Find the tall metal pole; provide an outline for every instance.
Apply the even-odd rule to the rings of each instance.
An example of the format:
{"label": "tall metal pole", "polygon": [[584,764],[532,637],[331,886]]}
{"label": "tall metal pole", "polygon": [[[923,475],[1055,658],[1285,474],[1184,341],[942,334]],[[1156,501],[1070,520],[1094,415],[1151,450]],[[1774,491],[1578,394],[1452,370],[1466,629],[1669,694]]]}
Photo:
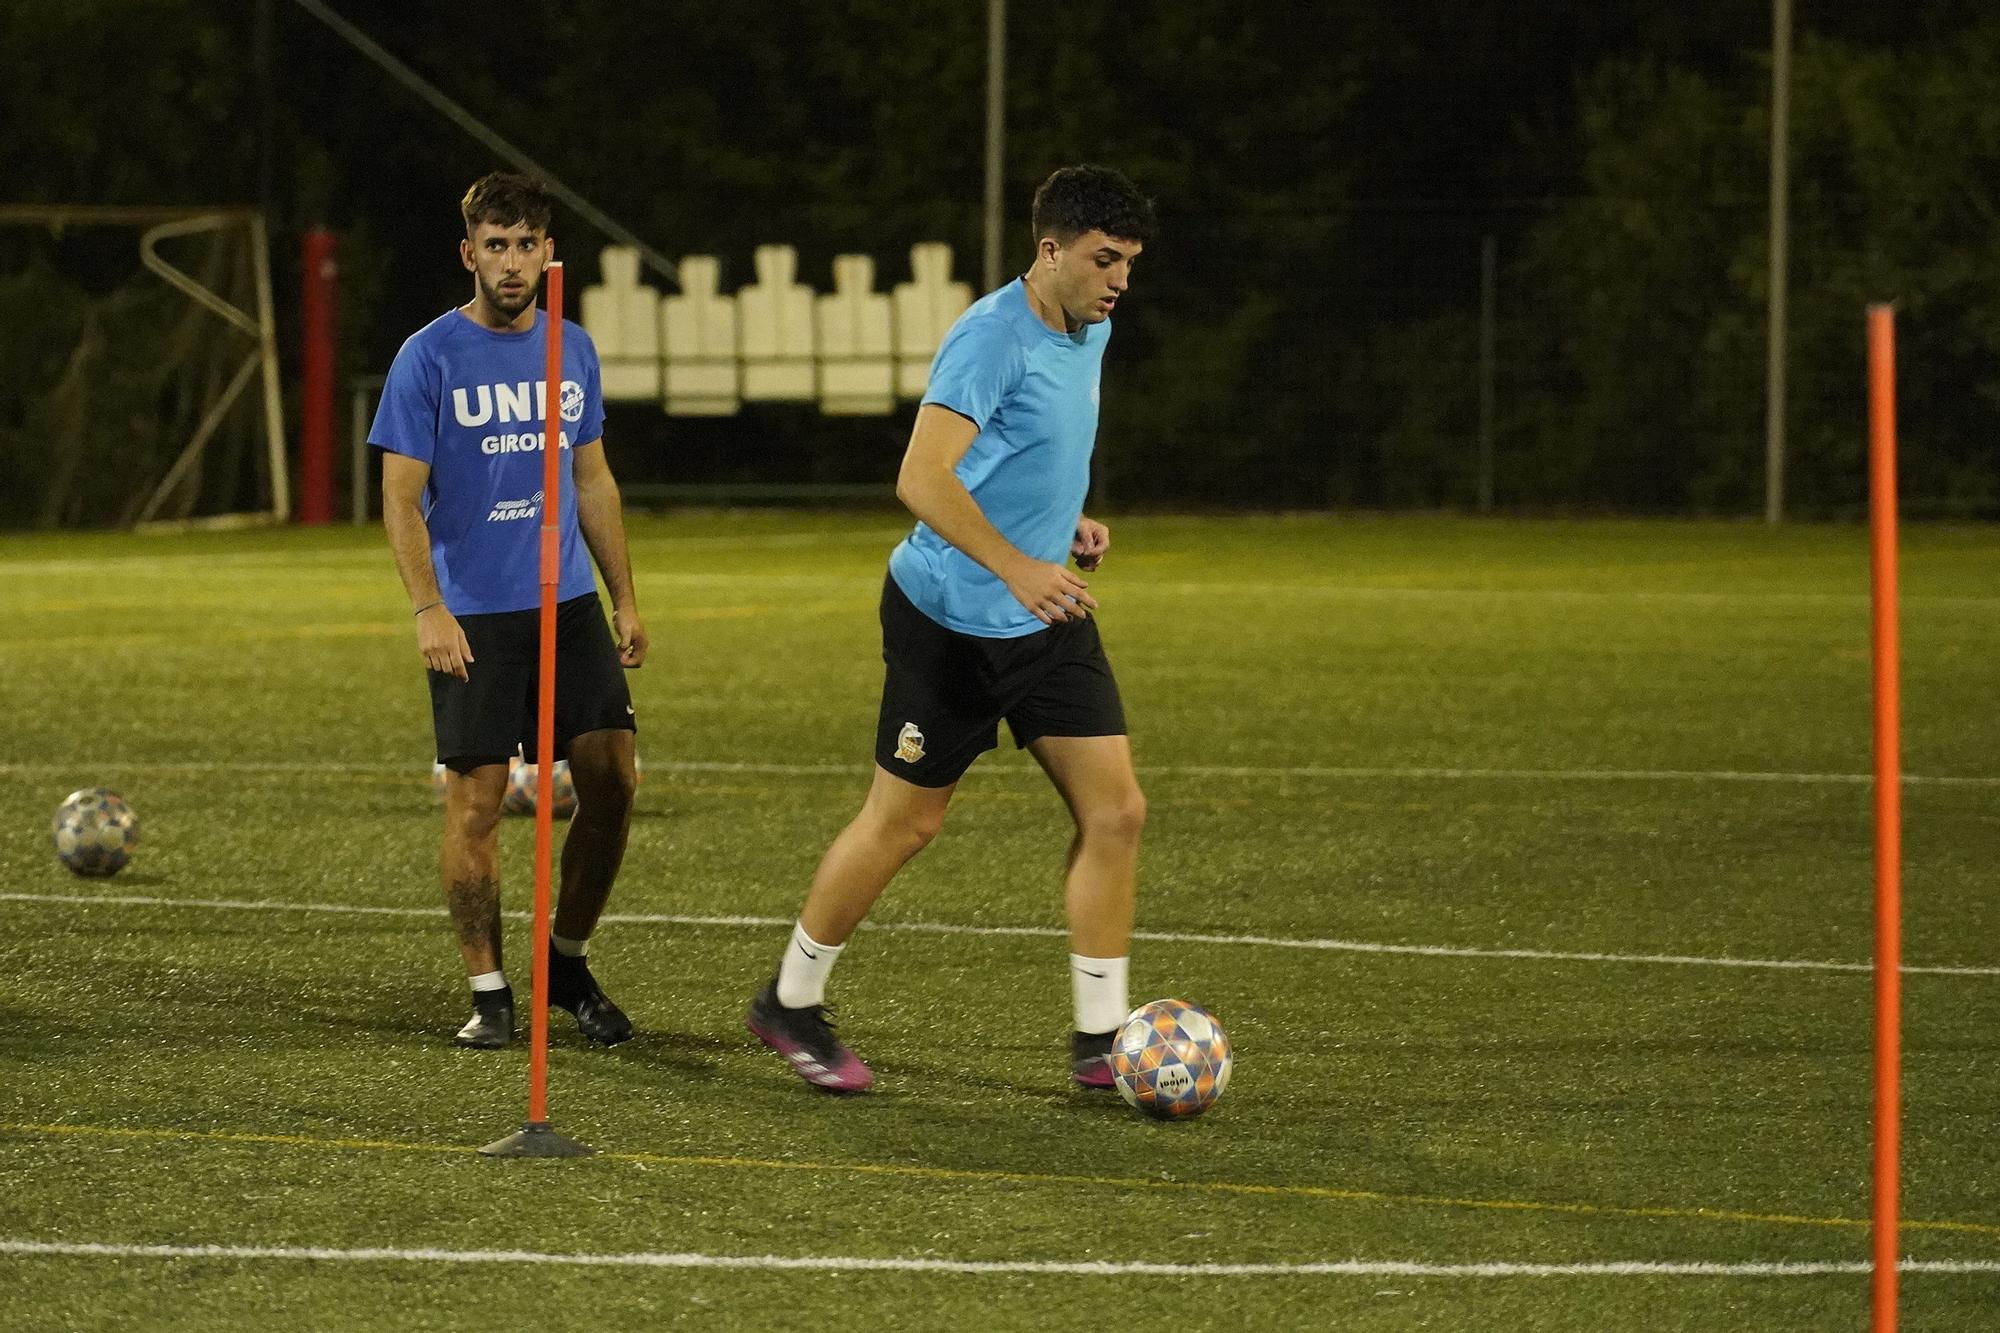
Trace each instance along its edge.
{"label": "tall metal pole", "polygon": [[1481,285],[1478,382],[1479,398],[1477,506],[1480,513],[1491,512],[1494,500],[1496,389],[1497,307],[1497,238],[1489,233],[1481,241]]}
{"label": "tall metal pole", "polygon": [[255,205],[269,223],[275,223],[274,106],[275,27],[272,0],[258,0],[253,13],[252,36],[252,58],[256,104],[256,158]]}
{"label": "tall metal pole", "polygon": [[1003,167],[1005,122],[1006,0],[988,0],[988,45],[985,159],[983,291],[996,290],[1001,281]]}
{"label": "tall metal pole", "polygon": [[1769,276],[1766,436],[1766,523],[1781,524],[1784,515],[1785,415],[1789,228],[1788,220],[1789,184],[1788,140],[1789,136],[1792,29],[1792,0],[1773,0]]}

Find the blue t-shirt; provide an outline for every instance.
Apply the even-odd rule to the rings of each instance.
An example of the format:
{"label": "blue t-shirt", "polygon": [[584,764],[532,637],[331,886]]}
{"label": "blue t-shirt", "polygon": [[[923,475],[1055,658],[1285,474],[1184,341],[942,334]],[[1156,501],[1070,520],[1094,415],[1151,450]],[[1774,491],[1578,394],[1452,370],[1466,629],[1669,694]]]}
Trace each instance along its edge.
{"label": "blue t-shirt", "polygon": [[[455,309],[432,322],[405,341],[390,369],[369,439],[372,446],[429,464],[425,516],[430,535],[432,560],[447,608],[455,615],[518,611],[538,606],[545,400],[546,312],[537,311],[533,330],[513,334],[489,330]],[[599,363],[593,343],[582,327],[564,320],[560,447],[565,451],[601,440],[603,424]],[[563,452],[561,460],[559,601],[593,593],[596,584],[578,522],[571,454]]]}
{"label": "blue t-shirt", "polygon": [[[1014,546],[1036,560],[1065,563],[1086,498],[1097,423],[1101,361],[1111,332],[1108,318],[1070,335],[1051,330],[1029,307],[1024,281],[1018,279],[976,301],[954,324],[935,355],[923,403],[936,403],[969,419],[981,429],[955,471],[987,519]],[[889,571],[904,595],[934,620],[957,632],[988,638],[1012,638],[1047,628],[1009,593],[1004,582],[952,546],[921,521],[891,555]]]}

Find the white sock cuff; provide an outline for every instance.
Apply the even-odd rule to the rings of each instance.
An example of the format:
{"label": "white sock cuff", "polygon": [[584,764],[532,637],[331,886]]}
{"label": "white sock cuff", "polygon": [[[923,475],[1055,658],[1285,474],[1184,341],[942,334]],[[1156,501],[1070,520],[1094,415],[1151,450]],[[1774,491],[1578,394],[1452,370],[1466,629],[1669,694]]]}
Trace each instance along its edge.
{"label": "white sock cuff", "polygon": [[1118,1028],[1130,1012],[1128,997],[1128,973],[1129,957],[1099,958],[1071,953],[1070,960],[1076,1031],[1088,1033],[1103,1033]]}
{"label": "white sock cuff", "polygon": [[556,952],[566,956],[579,958],[587,956],[589,942],[587,938],[579,940],[568,939],[552,933],[550,937],[552,947]]}
{"label": "white sock cuff", "polygon": [[814,939],[806,931],[801,921],[794,925],[792,936],[792,942],[814,953],[837,955],[846,946],[824,944]]}
{"label": "white sock cuff", "polygon": [[778,971],[777,994],[779,1003],[788,1008],[799,1008],[822,1003],[827,979],[844,946],[823,944],[813,939],[800,923],[796,923]]}
{"label": "white sock cuff", "polygon": [[504,972],[499,969],[470,976],[471,989],[476,993],[499,991],[507,988]]}

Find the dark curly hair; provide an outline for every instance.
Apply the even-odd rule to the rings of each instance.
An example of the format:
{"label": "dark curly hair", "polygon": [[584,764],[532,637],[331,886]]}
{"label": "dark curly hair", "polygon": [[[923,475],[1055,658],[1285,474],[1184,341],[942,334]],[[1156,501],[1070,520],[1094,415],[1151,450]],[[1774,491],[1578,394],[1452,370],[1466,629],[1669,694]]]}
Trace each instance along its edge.
{"label": "dark curly hair", "polygon": [[1035,192],[1032,208],[1032,225],[1036,244],[1044,237],[1052,237],[1065,246],[1087,232],[1098,230],[1113,238],[1144,243],[1152,239],[1157,227],[1152,201],[1140,193],[1124,175],[1109,168],[1086,164],[1059,169],[1050,175]]}
{"label": "dark curly hair", "polygon": [[530,177],[510,172],[493,172],[474,182],[461,200],[461,211],[468,237],[472,234],[477,224],[483,222],[502,227],[524,224],[531,229],[547,233],[551,222],[553,201],[544,184]]}

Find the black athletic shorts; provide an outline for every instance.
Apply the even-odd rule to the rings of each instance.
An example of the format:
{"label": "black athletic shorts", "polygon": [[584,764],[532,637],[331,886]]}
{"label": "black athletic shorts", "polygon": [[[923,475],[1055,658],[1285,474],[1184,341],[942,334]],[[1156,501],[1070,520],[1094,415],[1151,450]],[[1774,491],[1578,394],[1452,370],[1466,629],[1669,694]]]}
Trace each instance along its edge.
{"label": "black athletic shorts", "polygon": [[874,758],[881,769],[921,787],[945,787],[957,782],[978,755],[998,745],[998,721],[1006,720],[1018,748],[1046,736],[1081,737],[1127,734],[1122,702],[1093,617],[1066,621],[1018,638],[985,638],[952,631],[918,610],[891,577],[885,580],[880,612],[886,669]]}
{"label": "black athletic shorts", "polygon": [[[438,671],[428,672],[439,761],[460,772],[482,763],[505,762],[519,745],[527,762],[536,761],[540,611],[528,610],[457,617],[474,659],[467,667],[468,682]],[[554,739],[557,759],[566,759],[572,738],[601,729],[637,730],[624,670],[595,592],[559,603],[556,609],[556,661]]]}

